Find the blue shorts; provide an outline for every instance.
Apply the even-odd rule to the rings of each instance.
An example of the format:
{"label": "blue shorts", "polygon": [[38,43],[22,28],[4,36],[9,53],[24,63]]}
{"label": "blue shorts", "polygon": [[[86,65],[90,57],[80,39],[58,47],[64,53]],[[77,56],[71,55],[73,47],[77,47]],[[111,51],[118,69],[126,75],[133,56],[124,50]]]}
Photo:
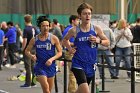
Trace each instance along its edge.
{"label": "blue shorts", "polygon": [[56,66],[52,66],[46,67],[48,66],[43,67],[35,66],[34,68],[34,72],[35,76],[40,76],[41,75],[45,76],[49,78],[55,76],[56,74]]}
{"label": "blue shorts", "polygon": [[92,77],[95,73],[94,64],[92,64],[86,63],[76,59],[72,60],[72,68],[76,68],[81,69],[84,71],[86,76],[88,77]]}

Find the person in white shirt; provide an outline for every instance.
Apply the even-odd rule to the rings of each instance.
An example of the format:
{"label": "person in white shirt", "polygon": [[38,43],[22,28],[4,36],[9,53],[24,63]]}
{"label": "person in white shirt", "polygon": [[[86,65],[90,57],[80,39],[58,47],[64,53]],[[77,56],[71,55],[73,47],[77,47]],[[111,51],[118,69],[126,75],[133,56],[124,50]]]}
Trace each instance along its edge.
{"label": "person in white shirt", "polygon": [[[98,55],[106,55],[104,57],[105,61],[108,65],[109,66],[114,66],[114,57],[108,56],[109,55],[113,55],[112,50],[114,48],[115,44],[115,37],[113,32],[109,27],[105,27],[107,28],[103,30],[104,34],[106,35],[110,42],[110,45],[107,47],[100,44],[98,44]],[[110,75],[111,79],[118,79],[118,77],[116,77],[115,69],[109,68]],[[101,75],[103,75],[102,68],[103,67],[98,67],[99,69],[99,75],[101,79],[102,77],[105,78]],[[98,57],[98,63],[101,63],[102,65],[102,57]]]}
{"label": "person in white shirt", "polygon": [[[125,66],[127,68],[131,68],[131,57],[126,55],[130,55],[132,52],[131,46],[131,42],[133,38],[133,36],[130,29],[127,27],[127,23],[125,19],[120,19],[118,23],[118,25],[116,29],[115,28],[114,33],[116,41],[116,48],[115,55],[125,55],[123,56],[116,56],[115,58],[116,66],[119,67],[120,65],[120,61],[121,63],[122,58],[124,58]],[[119,76],[119,69],[116,69],[116,76]],[[130,79],[131,74],[128,70],[127,73],[127,74]]]}

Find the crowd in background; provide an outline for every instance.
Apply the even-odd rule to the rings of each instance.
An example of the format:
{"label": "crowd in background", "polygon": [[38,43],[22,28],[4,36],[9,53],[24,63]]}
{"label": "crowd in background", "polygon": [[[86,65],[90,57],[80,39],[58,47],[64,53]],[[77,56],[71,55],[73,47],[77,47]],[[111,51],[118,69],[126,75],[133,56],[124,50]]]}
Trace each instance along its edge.
{"label": "crowd in background", "polygon": [[[109,47],[105,47],[99,44],[98,49],[98,54],[101,55],[101,54],[108,55],[128,55],[132,53],[133,53],[132,44],[133,43],[140,43],[140,18],[138,18],[135,23],[131,24],[127,23],[128,22],[124,19],[117,20],[110,22],[108,29],[109,30],[104,31],[105,35],[107,36],[110,41],[110,45]],[[15,24],[11,21],[7,22],[2,22],[0,26],[1,26],[0,33],[0,70],[2,70],[2,67],[5,66],[9,68],[16,68],[16,64],[21,62],[22,61],[20,60],[25,61],[21,55],[25,55],[23,53],[22,45],[24,41],[24,30],[22,30],[18,24]],[[110,66],[114,66],[115,64],[118,68],[120,66],[121,62],[125,65],[122,65],[127,68],[131,68],[131,63],[132,61],[130,56],[123,56],[125,57],[120,56],[114,57],[110,57],[106,56],[105,59],[106,60],[105,62]],[[66,32],[62,33],[70,26],[71,29],[72,25],[68,25],[66,28],[64,25],[60,24],[59,23],[57,19],[53,19],[53,20],[50,25],[50,33],[51,33],[57,36],[60,42],[61,43],[65,33]],[[110,75],[111,79],[119,79],[119,70],[117,69],[113,69],[109,68]],[[78,21],[78,16],[75,16],[75,19],[70,19],[70,24],[74,24],[73,20],[77,19]],[[59,60],[57,63],[58,67],[58,71],[61,71],[61,66]],[[99,68],[99,73],[101,79],[102,77],[102,71],[100,67]],[[128,78],[132,77],[131,76],[131,74],[128,70],[127,72]],[[102,60],[99,56],[97,62],[100,63],[102,62]],[[79,24],[75,24],[76,27]],[[37,29],[36,25],[35,27],[34,25],[35,29]],[[115,48],[115,51],[112,50]],[[65,52],[65,47],[64,50]],[[27,86],[22,86],[25,87]]]}

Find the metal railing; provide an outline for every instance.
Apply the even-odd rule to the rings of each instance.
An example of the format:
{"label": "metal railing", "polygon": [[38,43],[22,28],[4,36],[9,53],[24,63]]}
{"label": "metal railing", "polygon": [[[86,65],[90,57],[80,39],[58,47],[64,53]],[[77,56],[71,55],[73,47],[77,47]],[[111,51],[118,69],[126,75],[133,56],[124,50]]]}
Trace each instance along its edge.
{"label": "metal railing", "polygon": [[[140,68],[135,68],[134,65],[134,56],[140,56],[139,54],[134,55],[132,52],[130,55],[115,55],[115,56],[113,55],[99,55],[97,56],[102,58],[102,62],[105,56],[107,56],[113,57],[118,56],[131,56],[132,57],[131,68],[118,67],[114,66],[110,66],[103,64],[97,64],[97,66],[102,67],[103,74],[102,75],[104,78],[104,68],[109,68],[123,70],[131,71],[131,93],[135,93],[135,71],[140,72]],[[62,58],[58,60],[64,61],[64,86],[63,84],[64,90],[63,89],[64,93],[67,93],[67,62],[69,62],[72,60],[66,60],[65,58]],[[95,75],[92,80],[91,89],[91,93],[95,93]],[[109,91],[105,91],[105,82],[103,77],[102,79],[102,90],[99,92],[111,92]],[[55,79],[55,89],[56,93],[58,93],[57,79]],[[104,63],[103,61],[102,63]]]}

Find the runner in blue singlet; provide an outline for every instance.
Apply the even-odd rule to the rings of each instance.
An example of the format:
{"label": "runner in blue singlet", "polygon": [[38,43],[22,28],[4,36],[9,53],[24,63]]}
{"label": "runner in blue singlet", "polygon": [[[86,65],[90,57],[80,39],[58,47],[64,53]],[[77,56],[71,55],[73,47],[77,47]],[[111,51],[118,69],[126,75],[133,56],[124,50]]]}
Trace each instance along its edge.
{"label": "runner in blue singlet", "polygon": [[94,64],[96,63],[97,49],[97,44],[95,43],[91,43],[89,39],[90,35],[96,36],[96,34],[94,30],[93,26],[91,26],[90,30],[87,32],[80,31],[82,30],[78,27],[77,27],[76,31],[77,29],[77,34],[75,38],[74,44],[76,47],[76,51],[72,60],[72,68],[75,68],[84,70],[87,77],[92,77],[94,73]]}
{"label": "runner in blue singlet", "polygon": [[37,58],[36,63],[34,69],[35,74],[36,76],[41,75],[48,76],[46,77],[51,77],[55,76],[56,72],[56,65],[54,61],[52,63],[50,66],[47,66],[45,65],[48,59],[49,59],[55,55],[55,47],[51,42],[51,38],[52,34],[50,32],[48,35],[48,38],[44,41],[39,40],[37,36],[36,39],[35,44],[36,50],[36,54]]}
{"label": "runner in blue singlet", "polygon": [[[42,88],[43,92],[44,93],[51,93],[52,87],[53,89],[54,81],[54,77],[56,73],[56,67],[55,60],[62,56],[62,51],[60,43],[58,38],[54,35],[50,33],[49,34],[49,29],[50,23],[48,19],[44,16],[40,16],[37,21],[40,28],[41,33],[35,37],[30,40],[29,44],[26,49],[25,52],[26,55],[29,56],[32,60],[36,62],[34,69],[34,72],[37,78],[37,80],[40,84]],[[36,55],[32,54],[30,51],[33,47],[34,45],[36,48]],[[55,54],[55,50],[57,51]]]}
{"label": "runner in blue singlet", "polygon": [[[100,27],[91,25],[91,16],[92,8],[89,4],[85,3],[83,3],[78,7],[77,12],[79,17],[81,21],[79,27],[74,27],[68,31],[68,33],[64,38],[62,43],[68,50],[71,55],[73,55],[72,63],[72,67],[71,69],[74,74],[77,81],[78,87],[76,93],[90,93],[89,87],[87,86],[91,83],[90,82],[95,74],[95,66],[97,55],[97,44],[100,43],[100,44],[105,46],[109,46],[109,41],[105,35],[104,34]],[[75,37],[74,46],[76,47],[71,47],[69,40],[71,37]]]}

